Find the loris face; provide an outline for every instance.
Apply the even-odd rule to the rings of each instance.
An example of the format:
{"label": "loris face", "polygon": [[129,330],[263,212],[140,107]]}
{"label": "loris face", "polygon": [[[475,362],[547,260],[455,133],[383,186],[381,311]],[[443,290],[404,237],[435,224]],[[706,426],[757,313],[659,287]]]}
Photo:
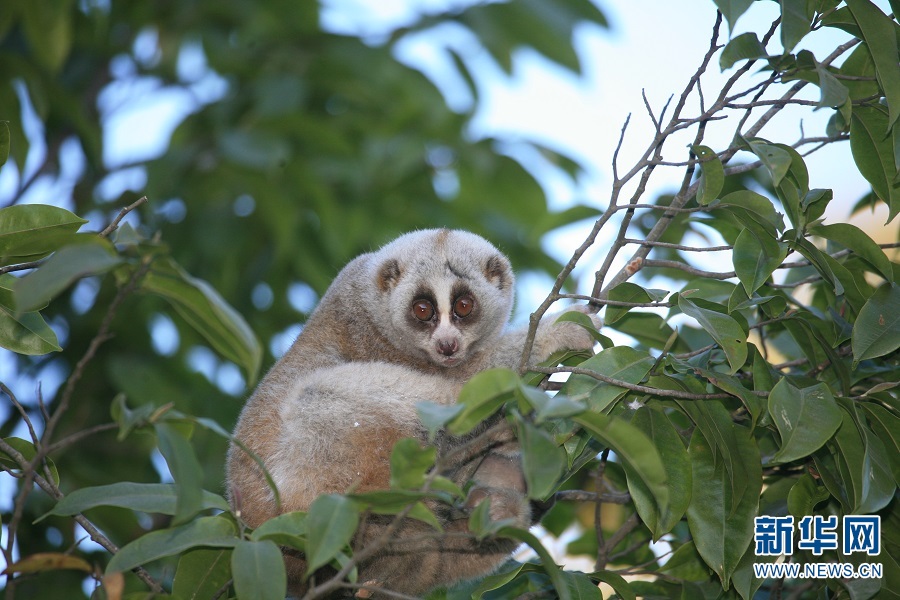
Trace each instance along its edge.
{"label": "loris face", "polygon": [[400,351],[443,367],[455,367],[496,338],[506,324],[512,304],[514,278],[507,259],[486,240],[468,232],[443,230],[427,230],[402,236],[378,252],[377,284],[383,299],[382,308],[387,308],[387,314],[373,315],[377,325]]}

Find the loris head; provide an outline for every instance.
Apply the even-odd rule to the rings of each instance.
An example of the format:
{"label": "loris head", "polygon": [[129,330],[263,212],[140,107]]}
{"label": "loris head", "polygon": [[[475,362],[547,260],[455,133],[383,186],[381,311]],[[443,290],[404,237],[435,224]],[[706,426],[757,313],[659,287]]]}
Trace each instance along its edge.
{"label": "loris head", "polygon": [[370,274],[375,280],[377,302],[366,304],[374,324],[398,350],[415,358],[424,358],[437,366],[454,367],[495,341],[507,322],[513,302],[514,277],[508,259],[491,244],[479,236],[465,231],[440,229],[418,231],[403,235],[370,256]]}

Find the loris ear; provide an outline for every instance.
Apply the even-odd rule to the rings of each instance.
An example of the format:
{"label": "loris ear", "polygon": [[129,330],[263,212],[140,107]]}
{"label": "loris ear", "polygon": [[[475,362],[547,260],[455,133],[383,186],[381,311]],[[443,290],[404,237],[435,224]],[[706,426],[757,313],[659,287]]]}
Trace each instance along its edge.
{"label": "loris ear", "polygon": [[399,263],[396,259],[389,259],[384,262],[378,270],[377,281],[377,286],[382,292],[386,292],[396,286],[401,276],[401,271]]}
{"label": "loris ear", "polygon": [[511,267],[507,259],[501,255],[494,255],[487,260],[484,267],[484,275],[487,280],[502,290],[506,289],[511,285],[512,279],[512,274]]}

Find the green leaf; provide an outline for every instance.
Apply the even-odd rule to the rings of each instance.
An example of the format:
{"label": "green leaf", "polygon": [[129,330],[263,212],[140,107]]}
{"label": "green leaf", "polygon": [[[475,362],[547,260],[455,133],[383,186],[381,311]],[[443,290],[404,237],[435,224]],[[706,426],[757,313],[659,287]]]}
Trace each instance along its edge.
{"label": "green leaf", "polygon": [[416,406],[417,413],[421,422],[425,426],[429,433],[429,440],[433,441],[436,432],[461,413],[464,407],[458,404],[445,405],[429,402],[418,402]]}
{"label": "green leaf", "polygon": [[772,178],[774,186],[778,186],[789,171],[792,163],[792,158],[789,152],[785,149],[775,144],[771,144],[759,139],[747,140],[750,149],[760,160],[767,168]]}
{"label": "green leaf", "polygon": [[645,406],[636,411],[631,423],[645,434],[651,440],[660,456],[666,458],[663,462],[669,489],[669,500],[668,511],[664,514],[660,513],[652,496],[640,477],[633,476],[629,465],[625,464],[625,470],[628,475],[628,487],[638,513],[653,535],[654,541],[670,531],[681,519],[690,503],[691,493],[691,467],[689,457],[680,436],[665,414],[661,411]]}
{"label": "green leaf", "polygon": [[[0,168],[7,162],[10,148],[10,131],[7,121],[0,121]],[[2,231],[2,226],[0,226],[0,231]]]}
{"label": "green leaf", "polygon": [[758,448],[746,429],[734,425],[726,434],[733,437],[740,451],[735,458],[743,463],[743,469],[747,478],[737,502],[732,497],[733,485],[725,469],[724,463],[716,460],[711,447],[700,430],[695,430],[690,443],[689,452],[692,468],[692,500],[687,512],[689,529],[698,552],[708,566],[714,570],[722,582],[723,587],[727,588],[731,578],[753,537],[754,518],[757,513],[762,480],[761,462]]}
{"label": "green leaf", "polygon": [[706,146],[698,145],[693,145],[690,150],[700,159],[701,175],[699,179],[699,186],[697,194],[697,201],[702,205],[707,205],[718,197],[724,186],[725,180],[724,169],[722,163],[713,150]]}
{"label": "green leaf", "polygon": [[886,355],[900,347],[900,286],[894,283],[885,283],[877,289],[860,311],[854,324],[851,339],[851,345],[853,353],[853,369],[861,361]]}
{"label": "green leaf", "polygon": [[541,564],[551,581],[558,595],[559,600],[572,600],[570,590],[563,576],[562,572],[557,566],[553,558],[540,542],[539,539],[529,532],[521,529],[510,527],[506,527],[498,530],[498,535],[504,537],[513,539],[526,544],[531,547],[539,557]]}
{"label": "green leaf", "polygon": [[826,487],[817,484],[815,479],[808,473],[803,473],[791,488],[787,500],[788,512],[798,520],[805,516],[814,514],[813,511],[817,504],[827,499],[831,496]]}
{"label": "green leaf", "polygon": [[889,18],[873,3],[866,0],[847,0],[847,5],[860,28],[864,39],[870,51],[875,64],[877,79],[885,95],[889,109],[888,127],[880,132],[880,137],[884,137],[900,116],[900,64],[897,59],[898,47],[894,21]]}
{"label": "green leaf", "polygon": [[767,53],[765,48],[758,38],[756,33],[748,32],[733,38],[726,45],[721,54],[719,61],[720,69],[724,71],[730,68],[736,63],[742,60],[754,60],[767,57]]}
{"label": "green leaf", "polygon": [[284,561],[281,551],[275,543],[267,540],[261,541],[240,540],[234,548],[231,560],[231,568],[235,591],[238,598],[252,598],[262,600],[283,600],[287,592],[287,580]]}
{"label": "green leaf", "polygon": [[780,0],[782,17],[781,18],[781,39],[783,48],[785,54],[790,53],[797,43],[811,31],[811,20],[807,12],[807,0]]}
{"label": "green leaf", "polygon": [[695,303],[679,294],[678,305],[682,312],[695,319],[708,334],[714,339],[724,352],[731,368],[728,374],[734,374],[742,367],[747,357],[747,334],[732,317],[710,309],[700,307]]}
{"label": "green leaf", "polygon": [[900,210],[900,186],[896,185],[895,180],[897,173],[895,150],[891,137],[884,135],[888,128],[888,115],[882,106],[856,106],[853,111],[850,127],[850,142],[852,155],[859,171],[872,187],[876,195],[889,206],[889,222],[893,219]]}
{"label": "green leaf", "polygon": [[582,312],[575,310],[568,310],[561,313],[554,323],[569,322],[577,324],[587,331],[597,342],[604,342],[604,336],[597,330],[589,316]]}
{"label": "green leaf", "polygon": [[636,600],[636,596],[629,582],[616,572],[603,570],[597,572],[591,573],[592,577],[598,579],[611,587],[622,600]]}
{"label": "green leaf", "polygon": [[574,421],[583,427],[596,439],[614,451],[623,462],[628,464],[628,478],[636,476],[655,502],[659,515],[670,515],[670,502],[669,483],[666,471],[656,447],[643,431],[624,420],[598,413],[586,413],[572,418]]}
{"label": "green leaf", "polygon": [[163,297],[169,301],[180,315],[223,356],[244,368],[248,376],[248,385],[253,383],[258,373],[262,357],[262,349],[258,340],[243,318],[205,281],[192,277],[170,258],[154,260],[150,269],[141,281],[141,290]]}
{"label": "green leaf", "polygon": [[781,445],[779,451],[770,459],[773,464],[790,462],[810,455],[822,446],[834,435],[841,423],[841,413],[827,385],[823,383],[801,389],[795,387],[784,377],[772,389],[769,396],[769,413],[781,436]]}
{"label": "green leaf", "polygon": [[112,558],[107,567],[107,573],[126,571],[164,557],[176,555],[193,548],[206,547],[231,548],[238,542],[237,531],[233,522],[223,515],[208,517],[202,517],[177,527],[153,531],[142,536],[122,547]]}
{"label": "green leaf", "polygon": [[71,241],[77,230],[87,221],[64,209],[53,206],[36,204],[23,204],[0,209],[0,266],[36,260],[49,254]]}
{"label": "green leaf", "polygon": [[499,589],[514,579],[521,572],[524,565],[522,562],[514,565],[511,570],[488,576],[481,580],[476,588],[472,591],[471,600],[481,600],[485,593]]}
{"label": "green leaf", "polygon": [[657,314],[640,312],[630,312],[618,319],[614,328],[618,331],[634,338],[643,346],[655,348],[665,348],[674,331],[665,321],[662,317]]}
{"label": "green leaf", "polygon": [[[279,545],[295,547],[305,539],[307,532],[305,512],[291,512],[278,515],[264,522],[251,533],[250,539],[254,541],[270,540]],[[305,543],[298,549],[305,550]]]}
{"label": "green leaf", "polygon": [[556,484],[567,468],[567,457],[565,451],[557,445],[548,433],[532,425],[524,419],[519,419],[518,424],[518,438],[521,442],[522,458],[522,467],[527,486],[528,497],[532,499],[544,500],[554,492]]}
{"label": "green leaf", "polygon": [[159,449],[166,461],[175,482],[177,495],[173,524],[177,525],[185,522],[190,519],[202,509],[202,501],[203,491],[201,485],[203,471],[191,446],[184,435],[169,423],[161,422],[154,425],[157,436]]}
{"label": "green leaf", "polygon": [[359,507],[353,500],[341,495],[330,494],[320,496],[314,500],[307,513],[306,524],[308,533],[307,544],[307,574],[311,574],[317,569],[329,562],[348,545],[356,530],[359,520]]}
{"label": "green leaf", "polygon": [[[835,436],[832,449],[836,448],[835,458],[843,489],[843,493],[828,488],[838,498],[846,498],[846,510],[854,514],[872,514],[884,507],[895,497],[897,485],[890,470],[889,462],[884,444],[859,417],[856,407],[851,401],[842,400],[843,421]],[[828,485],[829,481],[823,477],[823,481]]]}
{"label": "green leaf", "polygon": [[75,281],[84,277],[103,273],[120,264],[121,260],[110,243],[100,238],[90,237],[79,243],[67,245],[58,250],[37,269],[17,281],[14,287],[16,310],[20,312],[28,312],[46,304]]}
{"label": "green leaf", "polygon": [[784,224],[782,216],[776,211],[772,201],[758,193],[748,190],[739,190],[728,194],[721,199],[719,206],[728,209],[730,213],[734,215],[735,224],[745,227],[750,225],[751,221],[764,228],[773,238],[777,237],[777,233],[784,230]]}
{"label": "green leaf", "polygon": [[761,238],[752,230],[746,227],[740,233],[735,241],[733,251],[733,262],[736,273],[749,297],[765,283],[774,271],[784,260],[787,255],[787,245],[778,243],[775,239],[763,233]]}
{"label": "green leaf", "polygon": [[[17,437],[8,437],[3,440],[16,451],[23,456],[23,458],[29,462],[33,460],[37,453],[33,443]],[[21,470],[20,464],[11,457],[0,451],[0,463],[6,465],[12,469],[17,471]],[[59,474],[55,464],[50,458],[44,458],[51,473],[51,477],[55,484],[59,485]]]}
{"label": "green leaf", "polygon": [[739,17],[743,15],[753,2],[753,0],[714,0],[717,7],[722,13],[729,25],[729,32],[733,31],[735,25]]}
{"label": "green leaf", "polygon": [[858,256],[862,258],[876,269],[879,274],[887,281],[893,281],[892,265],[884,251],[864,232],[854,225],[847,223],[836,223],[829,225],[820,225],[811,229],[811,233],[837,243],[851,250]]}
{"label": "green leaf", "polygon": [[467,382],[461,390],[456,404],[463,406],[462,410],[447,426],[448,430],[455,435],[461,435],[468,432],[486,418],[495,412],[508,400],[512,397],[519,383],[519,379],[514,371],[507,369],[490,369],[480,372]]}
{"label": "green leaf", "polygon": [[231,549],[216,549],[198,548],[185,553],[180,557],[173,581],[172,596],[173,600],[200,600],[213,597],[223,586],[231,580],[231,571],[230,564],[232,553]]}
{"label": "green leaf", "polygon": [[[579,365],[582,369],[590,369],[611,378],[633,384],[641,383],[656,361],[646,352],[639,351],[626,346],[617,346],[602,351]],[[606,410],[621,397],[628,393],[628,389],[610,384],[586,375],[577,374],[569,377],[562,391],[570,400],[579,401],[586,400],[591,410],[600,412]]]}
{"label": "green leaf", "polygon": [[817,108],[826,107],[843,107],[850,101],[850,93],[847,87],[840,82],[831,72],[828,68],[820,63],[816,62],[816,70],[818,77],[818,83],[820,90],[820,98]]}
{"label": "green leaf", "polygon": [[[178,496],[177,487],[171,484],[155,484],[124,482],[84,488],[73,491],[61,499],[42,519],[50,515],[71,516],[99,506],[114,506],[149,513],[176,515],[176,504]],[[230,510],[227,502],[219,495],[203,490],[201,496],[200,509],[216,509],[224,511]]]}
{"label": "green leaf", "polygon": [[[660,293],[660,290],[647,290],[640,286],[630,282],[624,282],[611,289],[608,295],[608,299],[620,302],[641,303],[658,302],[664,298],[667,292]],[[628,307],[608,305],[604,317],[605,323],[609,325],[615,322],[628,313],[632,309]]]}
{"label": "green leaf", "polygon": [[423,448],[418,440],[411,438],[404,438],[397,441],[393,447],[390,459],[391,472],[390,479],[390,488],[405,489],[413,489],[421,487],[425,480],[425,475],[434,464],[437,450],[431,446]]}
{"label": "green leaf", "polygon": [[0,346],[20,354],[31,355],[41,355],[61,350],[57,336],[38,312],[27,312],[19,314],[15,309],[13,286],[18,279],[8,274],[1,274],[0,279]]}

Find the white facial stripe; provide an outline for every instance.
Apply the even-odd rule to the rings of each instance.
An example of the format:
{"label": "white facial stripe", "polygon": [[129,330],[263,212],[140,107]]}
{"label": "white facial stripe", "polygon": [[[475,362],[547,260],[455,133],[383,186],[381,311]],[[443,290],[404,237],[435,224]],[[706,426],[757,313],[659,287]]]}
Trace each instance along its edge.
{"label": "white facial stripe", "polygon": [[437,305],[436,309],[440,317],[439,321],[442,326],[446,320],[449,325],[449,319],[451,312],[453,299],[450,297],[452,292],[452,285],[454,282],[444,278],[436,282],[433,291]]}

